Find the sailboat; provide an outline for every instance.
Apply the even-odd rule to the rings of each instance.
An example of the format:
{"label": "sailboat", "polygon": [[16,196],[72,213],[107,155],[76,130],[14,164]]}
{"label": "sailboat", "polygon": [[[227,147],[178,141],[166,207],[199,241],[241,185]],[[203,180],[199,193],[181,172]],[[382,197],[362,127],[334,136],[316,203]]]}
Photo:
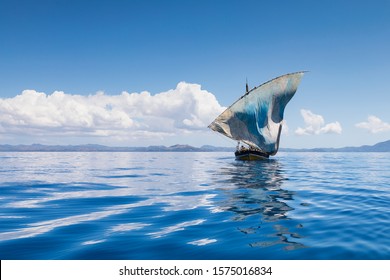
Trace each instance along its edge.
{"label": "sailboat", "polygon": [[285,107],[294,95],[300,82],[302,77],[305,72],[295,72],[278,77],[271,80],[249,90],[247,82],[246,85],[246,93],[242,96],[217,117],[208,127],[214,131],[234,140],[238,141],[237,148],[235,152],[236,159],[241,160],[257,160],[266,159],[276,154],[279,148],[279,144],[282,128]]}

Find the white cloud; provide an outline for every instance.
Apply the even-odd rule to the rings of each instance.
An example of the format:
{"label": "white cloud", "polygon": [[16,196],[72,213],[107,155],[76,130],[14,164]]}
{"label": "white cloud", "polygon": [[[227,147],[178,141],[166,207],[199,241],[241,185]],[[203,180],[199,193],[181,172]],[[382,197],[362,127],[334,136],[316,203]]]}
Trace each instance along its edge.
{"label": "white cloud", "polygon": [[298,127],[295,132],[295,134],[300,135],[309,135],[328,134],[332,133],[341,134],[342,130],[342,128],[339,122],[338,121],[331,123],[325,124],[325,122],[324,118],[320,115],[319,115],[313,113],[309,110],[301,109],[301,114],[304,120],[305,124],[305,128]]}
{"label": "white cloud", "polygon": [[379,118],[375,116],[372,115],[368,117],[367,122],[356,123],[358,124],[354,125],[359,128],[367,129],[369,132],[374,134],[377,133],[381,132],[390,131],[390,124],[383,121]]}
{"label": "white cloud", "polygon": [[134,93],[123,92],[119,95],[105,95],[102,91],[90,96],[73,95],[58,91],[48,94],[31,90],[25,90],[19,95],[13,98],[0,99],[0,133],[37,136],[41,135],[48,136],[111,136],[138,139],[180,134],[195,130],[207,129],[207,125],[220,113],[225,109],[218,102],[213,94],[201,89],[201,85],[180,82],[175,89],[153,95],[148,92]]}
{"label": "white cloud", "polygon": [[283,120],[282,125],[282,135],[289,135],[289,128],[286,121],[287,120]]}

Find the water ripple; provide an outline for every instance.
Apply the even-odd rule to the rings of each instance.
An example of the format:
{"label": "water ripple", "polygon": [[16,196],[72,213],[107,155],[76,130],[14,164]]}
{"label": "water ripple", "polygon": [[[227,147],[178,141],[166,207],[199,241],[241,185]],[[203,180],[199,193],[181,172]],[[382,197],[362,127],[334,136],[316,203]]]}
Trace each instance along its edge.
{"label": "water ripple", "polygon": [[236,162],[230,153],[151,153],[147,154],[127,153],[3,153],[0,159],[0,211],[0,259],[7,259],[372,259],[388,259],[390,255],[390,242],[387,235],[390,230],[390,195],[388,184],[390,177],[390,159],[384,154],[299,153],[282,153],[274,160],[255,162]]}

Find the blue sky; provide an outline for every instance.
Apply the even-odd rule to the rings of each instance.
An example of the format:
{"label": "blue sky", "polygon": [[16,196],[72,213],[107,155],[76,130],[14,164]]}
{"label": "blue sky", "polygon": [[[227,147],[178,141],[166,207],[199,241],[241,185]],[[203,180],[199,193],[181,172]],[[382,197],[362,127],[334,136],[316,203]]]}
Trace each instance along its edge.
{"label": "blue sky", "polygon": [[217,1],[142,1],[120,0],[116,1],[48,0],[22,1],[0,0],[0,143],[22,143],[67,144],[90,143],[133,146],[185,143],[197,146],[208,144],[227,146],[234,145],[204,128],[219,111],[228,106],[244,93],[246,77],[252,87],[282,74],[308,69],[295,96],[286,108],[285,117],[287,126],[281,140],[282,147],[335,147],[371,144],[390,139],[390,16],[390,0],[360,1]]}

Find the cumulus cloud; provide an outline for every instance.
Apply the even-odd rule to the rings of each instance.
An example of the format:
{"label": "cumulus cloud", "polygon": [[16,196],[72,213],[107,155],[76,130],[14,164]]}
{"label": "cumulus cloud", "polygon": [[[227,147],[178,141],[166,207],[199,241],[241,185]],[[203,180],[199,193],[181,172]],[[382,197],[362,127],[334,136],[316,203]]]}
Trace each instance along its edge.
{"label": "cumulus cloud", "polygon": [[390,131],[390,124],[383,121],[379,118],[375,116],[372,115],[368,117],[367,122],[356,123],[358,124],[354,125],[359,128],[367,129],[369,132],[374,134],[377,133],[388,131]]}
{"label": "cumulus cloud", "polygon": [[206,90],[202,90],[200,85],[180,82],[175,89],[153,95],[146,91],[139,93],[133,93],[123,92],[118,95],[106,95],[102,92],[87,96],[67,94],[61,91],[56,91],[51,94],[29,90],[25,90],[19,95],[13,98],[0,99],[0,133],[13,134],[56,136],[74,135],[79,136],[123,136],[135,138],[142,138],[159,137],[198,130],[206,129],[207,125],[220,113],[225,109],[219,104],[214,95]]}
{"label": "cumulus cloud", "polygon": [[284,121],[283,119],[282,124],[282,135],[289,135],[289,128],[285,119]]}
{"label": "cumulus cloud", "polygon": [[342,130],[342,128],[339,122],[338,121],[331,123],[325,124],[325,122],[324,118],[320,115],[315,114],[313,113],[309,110],[301,109],[301,114],[304,120],[305,126],[305,128],[298,127],[295,132],[295,134],[300,135],[309,135],[328,134],[333,133],[337,134],[341,134]]}

